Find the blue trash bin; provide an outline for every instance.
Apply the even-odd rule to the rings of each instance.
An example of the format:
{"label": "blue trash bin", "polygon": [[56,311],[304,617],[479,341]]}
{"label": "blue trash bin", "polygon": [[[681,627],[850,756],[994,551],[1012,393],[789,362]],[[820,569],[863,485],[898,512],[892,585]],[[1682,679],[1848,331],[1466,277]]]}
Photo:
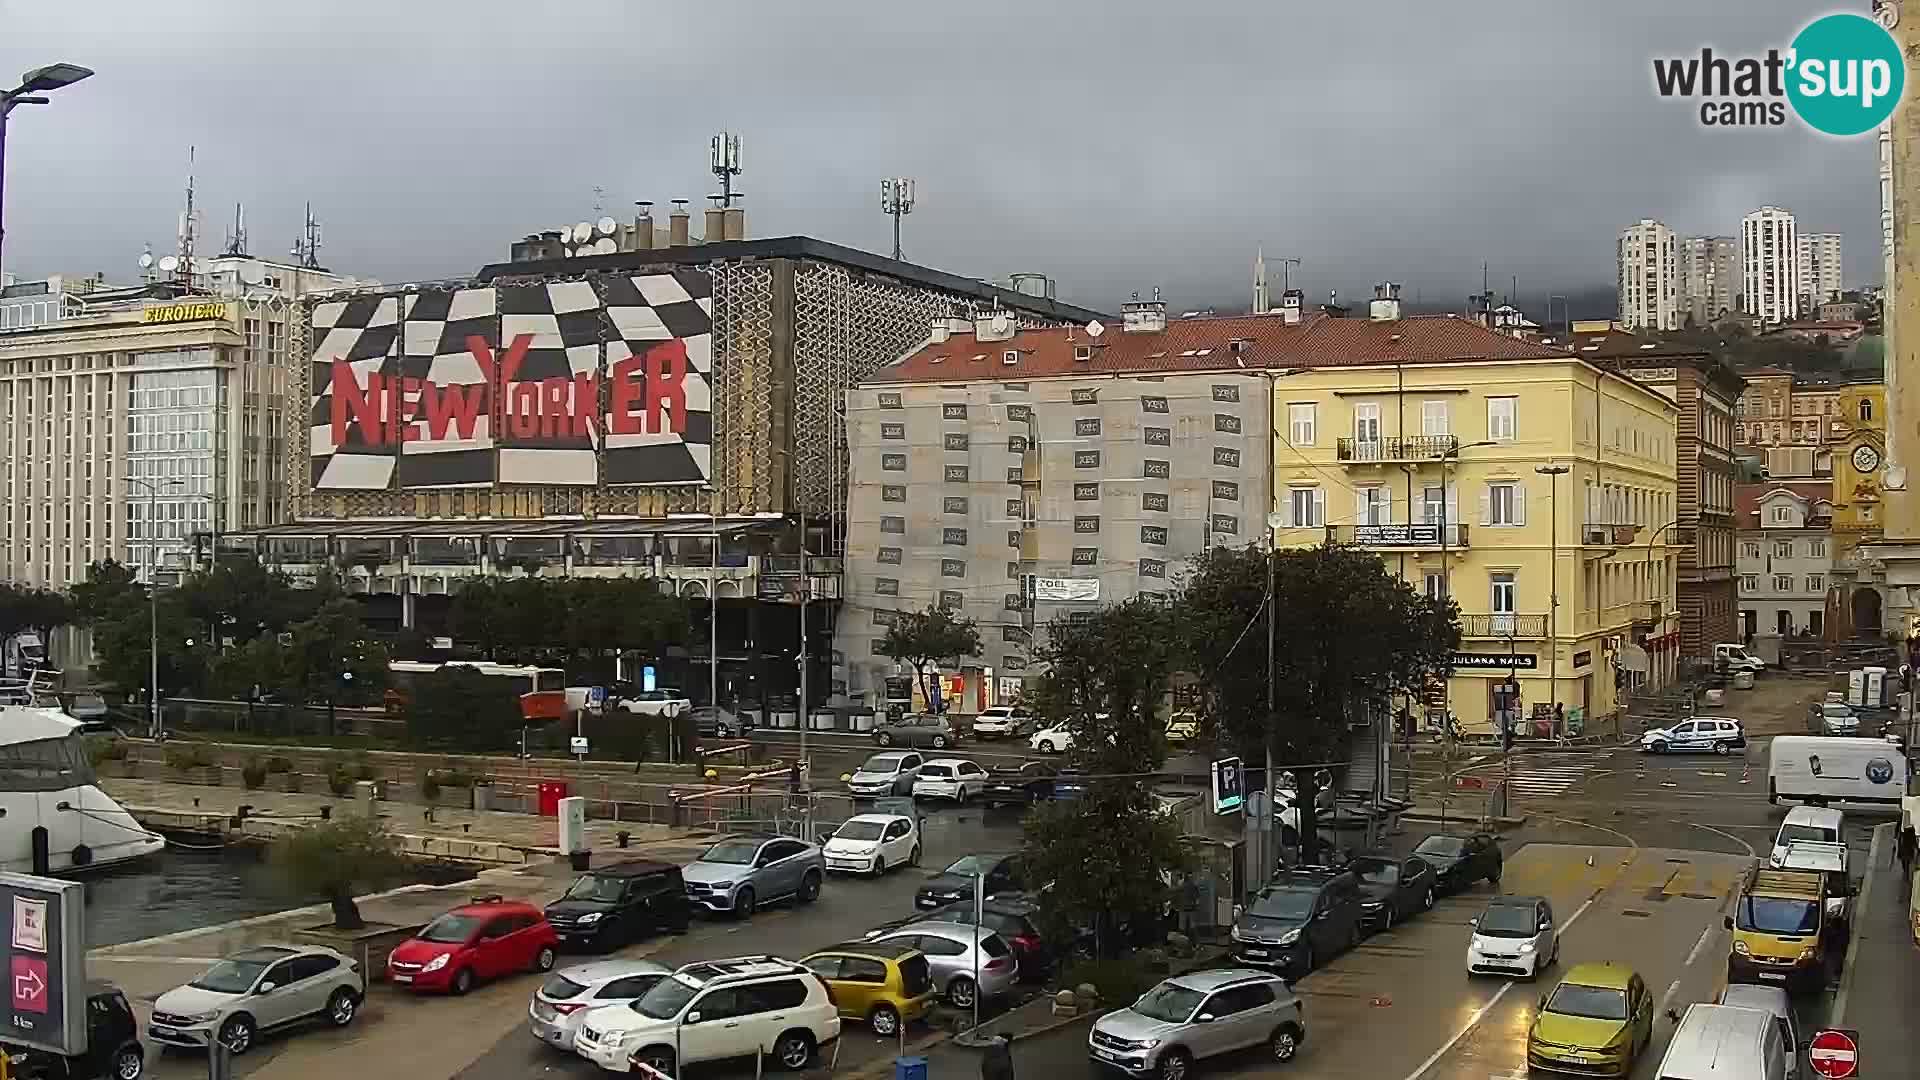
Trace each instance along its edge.
{"label": "blue trash bin", "polygon": [[925,1056],[902,1056],[896,1058],[895,1067],[895,1080],[928,1080],[928,1062]]}

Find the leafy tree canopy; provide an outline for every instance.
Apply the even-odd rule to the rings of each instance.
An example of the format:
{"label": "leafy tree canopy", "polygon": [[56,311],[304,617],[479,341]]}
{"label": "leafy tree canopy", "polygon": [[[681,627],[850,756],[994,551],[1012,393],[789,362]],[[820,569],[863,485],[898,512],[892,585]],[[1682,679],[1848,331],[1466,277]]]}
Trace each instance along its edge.
{"label": "leafy tree canopy", "polygon": [[932,603],[925,611],[899,613],[894,623],[874,647],[878,653],[912,667],[921,684],[923,697],[930,702],[936,699],[932,691],[929,666],[941,661],[980,656],[981,642],[975,621]]}
{"label": "leafy tree canopy", "polygon": [[380,819],[349,815],[286,832],[274,842],[269,854],[270,863],[296,891],[325,898],[332,905],[335,928],[360,929],[365,927],[355,899],[356,890],[376,886],[399,876],[405,870],[399,843]]}
{"label": "leafy tree canopy", "polygon": [[442,667],[417,681],[407,716],[408,735],[420,745],[476,752],[493,751],[510,745],[523,721],[518,695],[503,680],[488,678],[467,666]]}

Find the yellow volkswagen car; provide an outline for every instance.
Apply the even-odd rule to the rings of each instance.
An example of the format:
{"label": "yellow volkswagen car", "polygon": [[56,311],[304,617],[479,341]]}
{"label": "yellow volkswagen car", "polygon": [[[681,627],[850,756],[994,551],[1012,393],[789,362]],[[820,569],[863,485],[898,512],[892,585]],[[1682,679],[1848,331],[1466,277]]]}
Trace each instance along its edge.
{"label": "yellow volkswagen car", "polygon": [[1574,966],[1542,1000],[1528,1035],[1527,1060],[1530,1070],[1592,1076],[1629,1077],[1639,1054],[1651,1041],[1653,1005],[1642,977],[1631,969],[1608,963],[1587,963]]}
{"label": "yellow volkswagen car", "polygon": [[856,942],[830,946],[803,959],[801,963],[824,981],[841,1018],[866,1021],[877,1036],[892,1037],[900,1031],[901,1025],[925,1016],[937,996],[927,958],[918,950],[901,944]]}

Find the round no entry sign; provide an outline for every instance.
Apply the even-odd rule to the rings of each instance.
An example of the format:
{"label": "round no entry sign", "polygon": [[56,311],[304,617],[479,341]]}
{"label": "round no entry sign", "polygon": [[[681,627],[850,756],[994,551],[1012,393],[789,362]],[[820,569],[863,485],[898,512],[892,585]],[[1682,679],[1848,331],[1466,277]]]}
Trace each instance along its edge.
{"label": "round no entry sign", "polygon": [[1857,1037],[1854,1031],[1828,1029],[1816,1032],[1809,1045],[1809,1062],[1814,1073],[1828,1080],[1845,1080],[1857,1075],[1858,1063]]}

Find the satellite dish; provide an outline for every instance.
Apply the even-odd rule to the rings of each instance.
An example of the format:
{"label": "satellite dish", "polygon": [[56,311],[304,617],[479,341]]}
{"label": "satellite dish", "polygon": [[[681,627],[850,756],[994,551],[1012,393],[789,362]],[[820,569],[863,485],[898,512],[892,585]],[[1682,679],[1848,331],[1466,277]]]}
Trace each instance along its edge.
{"label": "satellite dish", "polygon": [[141,254],[138,260],[138,264],[143,268],[149,268],[153,266],[155,260],[150,252]]}
{"label": "satellite dish", "polygon": [[563,251],[564,257],[570,259],[576,257],[577,251],[574,247],[566,247]]}
{"label": "satellite dish", "polygon": [[1286,516],[1279,512],[1270,512],[1265,519],[1269,529],[1277,530],[1286,526],[1287,522]]}
{"label": "satellite dish", "polygon": [[1097,320],[1093,320],[1086,325],[1085,329],[1089,336],[1097,338],[1103,333],[1105,328],[1103,324]]}
{"label": "satellite dish", "polygon": [[239,268],[239,275],[242,281],[255,285],[264,284],[266,276],[264,266],[257,262],[248,261],[241,264]]}
{"label": "satellite dish", "polygon": [[609,237],[613,235],[618,225],[617,220],[610,216],[602,216],[596,223],[597,232],[603,237]]}
{"label": "satellite dish", "polygon": [[179,261],[177,257],[169,255],[162,258],[159,262],[159,267],[163,272],[170,273],[174,272],[178,269]]}
{"label": "satellite dish", "polygon": [[1883,484],[1887,490],[1901,491],[1905,489],[1907,480],[1906,471],[1903,466],[1891,465],[1885,470]]}
{"label": "satellite dish", "polygon": [[593,253],[598,254],[612,254],[617,252],[618,247],[615,241],[610,237],[603,237],[593,244]]}
{"label": "satellite dish", "polygon": [[593,228],[591,223],[583,221],[576,224],[573,229],[572,238],[575,244],[585,244],[593,238]]}

